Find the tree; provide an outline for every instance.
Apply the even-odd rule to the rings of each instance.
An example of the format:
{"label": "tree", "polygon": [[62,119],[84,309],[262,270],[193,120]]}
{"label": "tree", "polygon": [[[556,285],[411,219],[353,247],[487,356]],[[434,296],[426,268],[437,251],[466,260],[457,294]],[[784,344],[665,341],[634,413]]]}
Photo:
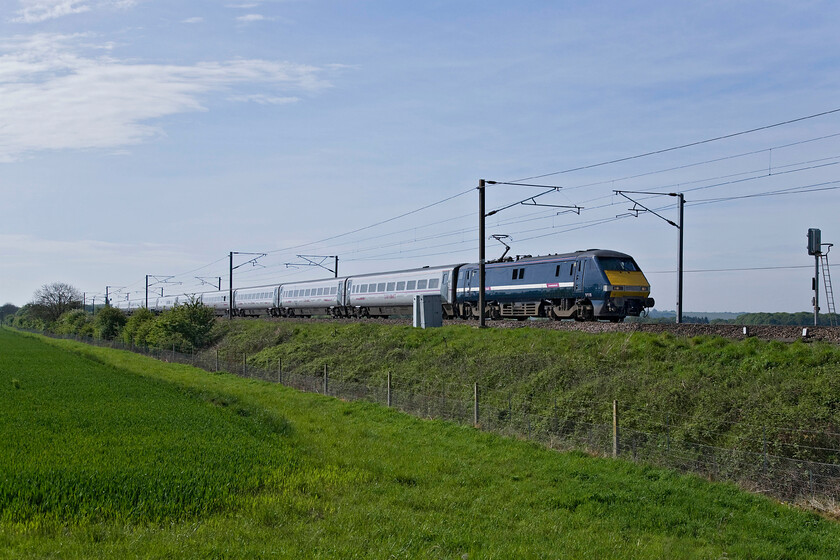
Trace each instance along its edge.
{"label": "tree", "polygon": [[82,296],[78,289],[66,283],[57,282],[50,284],[45,284],[35,292],[32,307],[33,314],[46,322],[51,323],[55,321],[65,312],[82,306]]}
{"label": "tree", "polygon": [[15,315],[20,308],[10,303],[7,303],[0,307],[0,324],[4,323],[6,318]]}

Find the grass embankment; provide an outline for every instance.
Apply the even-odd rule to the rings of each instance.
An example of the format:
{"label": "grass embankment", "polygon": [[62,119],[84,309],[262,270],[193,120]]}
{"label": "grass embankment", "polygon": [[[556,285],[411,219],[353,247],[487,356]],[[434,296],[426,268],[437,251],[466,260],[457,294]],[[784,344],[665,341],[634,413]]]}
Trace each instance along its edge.
{"label": "grass embankment", "polygon": [[620,402],[624,427],[661,434],[667,417],[672,439],[761,452],[765,435],[772,454],[831,462],[839,460],[831,449],[840,449],[840,348],[825,343],[769,342],[751,338],[739,341],[709,336],[682,338],[667,334],[631,333],[592,334],[536,329],[477,329],[466,325],[424,330],[398,326],[358,323],[312,323],[240,321],[221,324],[220,353],[239,359],[247,352],[249,362],[272,370],[281,359],[285,368],[317,374],[328,363],[332,377],[384,385],[388,370],[402,390],[414,390],[426,395],[444,392],[470,397],[474,381],[481,387],[484,410],[505,415],[511,402],[514,409],[570,422],[609,423],[613,398]]}
{"label": "grass embankment", "polygon": [[0,549],[0,555],[9,558],[43,557],[412,558],[835,558],[840,557],[840,525],[723,485],[635,464],[552,452],[537,446],[441,422],[421,421],[372,404],[350,403],[225,374],[218,375],[125,353],[61,341],[46,342],[0,330]]}

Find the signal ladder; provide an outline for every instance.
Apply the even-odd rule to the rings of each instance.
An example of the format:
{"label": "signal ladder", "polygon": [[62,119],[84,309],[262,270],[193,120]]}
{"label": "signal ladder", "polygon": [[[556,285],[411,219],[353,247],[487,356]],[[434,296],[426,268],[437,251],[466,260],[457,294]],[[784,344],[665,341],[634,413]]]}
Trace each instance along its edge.
{"label": "signal ladder", "polygon": [[828,252],[820,254],[821,267],[823,274],[827,305],[829,314],[829,321],[831,326],[837,326],[837,319],[830,274],[828,258]]}

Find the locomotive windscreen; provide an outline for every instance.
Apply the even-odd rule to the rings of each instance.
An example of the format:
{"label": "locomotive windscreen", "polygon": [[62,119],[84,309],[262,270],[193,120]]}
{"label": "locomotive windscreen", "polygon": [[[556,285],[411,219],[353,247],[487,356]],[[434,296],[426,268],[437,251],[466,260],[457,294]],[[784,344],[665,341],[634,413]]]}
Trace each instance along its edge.
{"label": "locomotive windscreen", "polygon": [[608,257],[599,257],[598,260],[604,270],[630,272],[635,272],[639,270],[635,262],[631,258]]}

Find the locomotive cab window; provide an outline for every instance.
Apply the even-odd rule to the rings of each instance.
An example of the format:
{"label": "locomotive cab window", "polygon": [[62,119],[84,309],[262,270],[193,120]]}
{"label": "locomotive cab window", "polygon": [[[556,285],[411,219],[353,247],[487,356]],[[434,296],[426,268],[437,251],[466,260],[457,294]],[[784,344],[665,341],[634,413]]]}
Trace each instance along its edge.
{"label": "locomotive cab window", "polygon": [[616,257],[599,257],[598,260],[604,270],[628,272],[635,272],[639,270],[635,263],[632,259]]}

